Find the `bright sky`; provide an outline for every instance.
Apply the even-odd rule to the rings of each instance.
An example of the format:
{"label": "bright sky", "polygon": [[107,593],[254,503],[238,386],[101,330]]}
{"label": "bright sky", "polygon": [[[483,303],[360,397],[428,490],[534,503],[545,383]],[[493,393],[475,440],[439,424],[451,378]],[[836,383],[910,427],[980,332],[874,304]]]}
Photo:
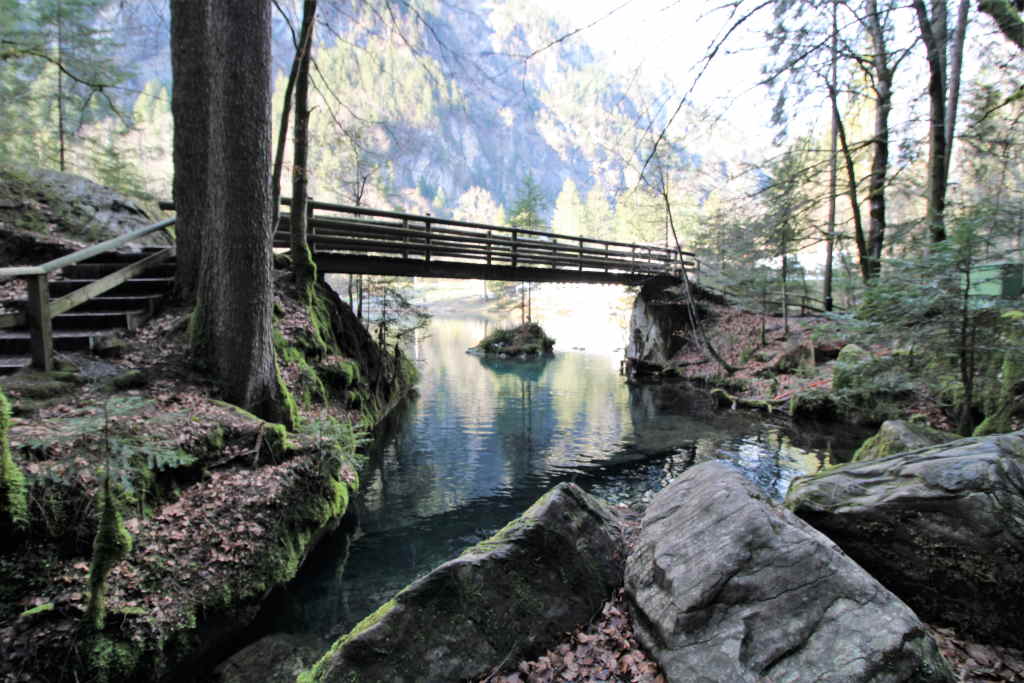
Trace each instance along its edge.
{"label": "bright sky", "polygon": [[[608,56],[620,71],[629,75],[639,68],[642,76],[651,84],[668,83],[673,94],[671,107],[691,88],[704,63],[705,56],[734,19],[725,11],[712,9],[722,4],[698,0],[558,0],[558,12],[564,16],[568,25],[577,28],[588,27],[579,36]],[[732,35],[697,82],[691,101],[717,109],[726,106],[734,123],[755,128],[767,126],[771,103],[767,89],[755,86],[766,54],[762,33],[771,18],[771,11],[764,12]]]}

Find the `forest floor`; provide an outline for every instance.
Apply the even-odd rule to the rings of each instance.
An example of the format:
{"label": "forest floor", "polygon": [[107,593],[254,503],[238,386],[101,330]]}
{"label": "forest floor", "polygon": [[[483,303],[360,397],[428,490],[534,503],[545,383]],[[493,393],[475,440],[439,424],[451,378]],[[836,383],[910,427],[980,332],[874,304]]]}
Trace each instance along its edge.
{"label": "forest floor", "polygon": [[[116,483],[133,548],[108,576],[106,638],[160,659],[160,645],[179,632],[192,632],[199,617],[239,604],[248,610],[271,585],[290,579],[311,539],[345,508],[349,493],[357,488],[356,441],[378,411],[355,358],[281,359],[281,378],[306,409],[302,429],[285,435],[260,419],[220,401],[219,388],[191,362],[187,333],[188,309],[170,309],[133,333],[125,333],[109,358],[84,354],[58,354],[59,370],[51,374],[27,370],[0,378],[0,386],[12,405],[10,444],[29,482],[30,531],[16,551],[0,550],[0,682],[72,680],[84,659],[99,667],[108,666],[83,623],[89,592],[88,580],[103,471]],[[294,350],[314,335],[306,309],[280,282],[275,303],[278,341]],[[348,383],[334,393],[353,398],[306,404],[312,367],[333,367]],[[322,466],[325,438],[352,440],[352,453],[342,454],[336,472]]]}

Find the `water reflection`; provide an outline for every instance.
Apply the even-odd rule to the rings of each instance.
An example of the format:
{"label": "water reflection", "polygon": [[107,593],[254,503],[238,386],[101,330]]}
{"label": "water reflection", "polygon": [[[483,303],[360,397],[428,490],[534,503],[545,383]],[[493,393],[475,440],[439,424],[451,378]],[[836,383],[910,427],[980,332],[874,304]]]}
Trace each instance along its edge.
{"label": "water reflection", "polygon": [[[417,396],[408,402],[372,449],[372,462],[363,477],[357,534],[348,552],[326,552],[289,587],[288,599],[296,604],[269,615],[276,631],[306,632],[317,638],[338,636],[415,578],[501,527],[557,482],[571,480],[613,501],[634,499],[661,486],[696,461],[715,458],[729,460],[776,497],[782,496],[794,475],[817,470],[826,456],[819,445],[829,437],[829,449],[841,454],[856,445],[860,434],[850,434],[849,443],[808,430],[794,430],[785,420],[717,409],[703,394],[675,385],[630,388],[621,380],[615,356],[567,351],[531,362],[483,359],[466,353],[486,332],[484,321],[434,319],[427,334],[417,340],[413,357],[420,359],[421,379]],[[326,545],[348,544],[340,536]]]}

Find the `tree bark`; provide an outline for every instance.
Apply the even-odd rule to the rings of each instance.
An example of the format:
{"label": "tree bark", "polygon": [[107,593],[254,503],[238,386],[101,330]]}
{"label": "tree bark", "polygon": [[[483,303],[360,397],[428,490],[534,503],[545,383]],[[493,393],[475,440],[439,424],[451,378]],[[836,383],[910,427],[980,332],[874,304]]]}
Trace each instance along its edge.
{"label": "tree bark", "polygon": [[957,23],[952,46],[952,63],[950,63],[948,93],[945,120],[946,167],[945,172],[947,184],[951,165],[953,147],[958,108],[964,49],[969,18],[969,0],[960,0]]}
{"label": "tree bark", "polygon": [[[844,125],[841,118],[836,119],[841,149],[843,154],[848,180],[848,193],[854,225],[854,236],[862,278],[867,285],[871,278],[868,263],[870,259],[868,252],[864,234],[862,216],[858,197],[855,164],[848,142]],[[833,102],[836,107],[837,95],[835,88],[830,88],[830,96]]]}
{"label": "tree bark", "polygon": [[867,24],[873,51],[872,62],[876,96],[872,163],[868,189],[869,211],[869,225],[867,245],[867,260],[866,281],[875,278],[880,273],[886,226],[886,199],[885,195],[889,160],[889,117],[892,106],[892,88],[894,72],[889,63],[883,23],[878,10],[877,0],[868,0]]}
{"label": "tree bark", "polygon": [[172,191],[177,218],[175,227],[177,239],[176,293],[183,302],[193,302],[197,285],[204,236],[209,235],[220,221],[216,213],[212,183],[211,118],[215,100],[223,94],[211,88],[214,68],[210,46],[211,36],[211,0],[171,0],[172,109],[174,124],[173,151],[174,174]]}
{"label": "tree bark", "polygon": [[[212,211],[205,216],[206,232],[179,234],[179,241],[202,247],[191,332],[195,359],[219,382],[225,399],[272,421],[288,421],[283,410],[272,343],[271,218],[271,16],[269,0],[174,1],[172,8],[173,37],[189,35],[191,51],[177,49],[185,67],[198,57],[207,67],[193,72],[187,68],[175,72],[176,104],[184,108],[193,103],[176,101],[179,86],[187,93],[205,93],[209,107],[200,109],[204,116],[183,112],[185,127],[178,126],[179,108],[175,109],[175,149],[190,144],[204,159],[196,176],[189,165],[175,168],[175,200],[208,190]],[[208,144],[200,145],[186,136],[194,128]],[[199,16],[191,14],[200,3],[205,9]]]}
{"label": "tree bark", "polygon": [[912,4],[917,14],[919,29],[925,47],[929,69],[929,84],[930,118],[927,205],[927,222],[932,242],[942,242],[946,237],[944,214],[947,187],[946,104],[947,89],[946,52],[948,40],[947,8],[944,0],[931,0],[931,15],[923,0],[913,0]]}
{"label": "tree bark", "polygon": [[[838,120],[839,116],[837,98],[830,98],[832,115],[830,137],[828,221],[826,240],[826,253],[823,296],[825,310],[829,312],[833,311],[833,266],[836,220],[838,157]],[[838,0],[832,0],[832,34],[830,44],[830,73],[831,91],[835,92],[838,88],[838,24],[837,20]]]}
{"label": "tree bark", "polygon": [[292,202],[290,228],[290,247],[294,280],[302,292],[315,277],[316,269],[307,240],[308,145],[309,137],[308,128],[310,113],[308,103],[309,75],[312,47],[312,37],[317,0],[304,0],[301,47],[295,58],[299,61],[295,85],[295,116]]}

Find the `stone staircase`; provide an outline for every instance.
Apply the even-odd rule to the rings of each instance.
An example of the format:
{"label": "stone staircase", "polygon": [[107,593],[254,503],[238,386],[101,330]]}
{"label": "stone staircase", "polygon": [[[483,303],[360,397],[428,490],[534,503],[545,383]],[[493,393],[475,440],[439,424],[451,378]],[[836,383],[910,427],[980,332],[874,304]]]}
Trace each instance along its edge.
{"label": "stone staircase", "polygon": [[[114,336],[120,331],[136,329],[158,311],[164,299],[173,289],[175,266],[174,260],[170,259],[149,268],[138,277],[130,279],[111,290],[53,318],[53,343],[56,352],[90,352],[102,345],[104,339]],[[64,268],[60,277],[50,280],[49,289],[52,298],[59,297],[88,284],[137,260],[141,257],[160,249],[142,249],[142,254],[109,252]],[[8,374],[31,363],[30,336],[27,327],[0,330],[0,374]],[[9,302],[24,309],[23,302]]]}

